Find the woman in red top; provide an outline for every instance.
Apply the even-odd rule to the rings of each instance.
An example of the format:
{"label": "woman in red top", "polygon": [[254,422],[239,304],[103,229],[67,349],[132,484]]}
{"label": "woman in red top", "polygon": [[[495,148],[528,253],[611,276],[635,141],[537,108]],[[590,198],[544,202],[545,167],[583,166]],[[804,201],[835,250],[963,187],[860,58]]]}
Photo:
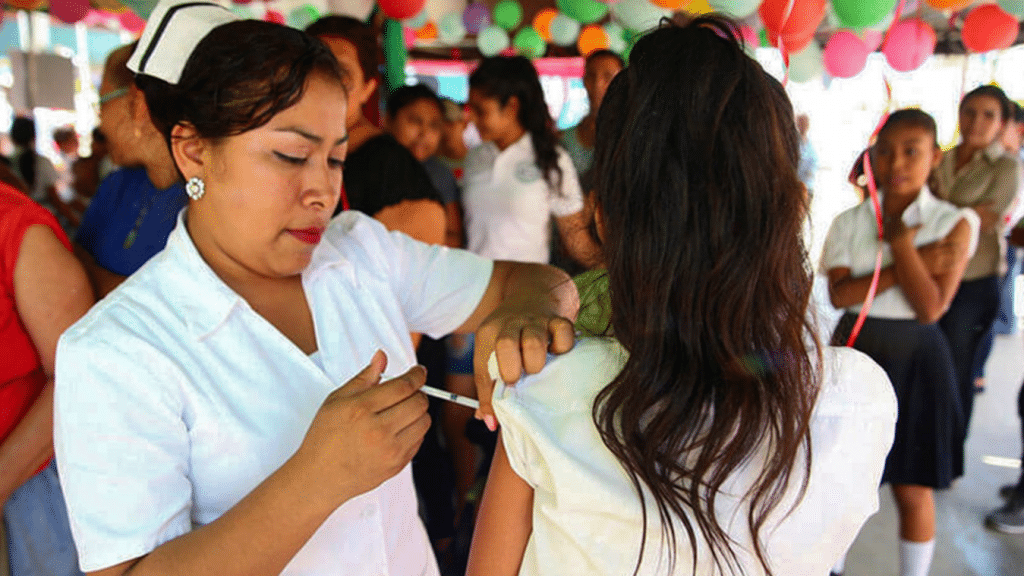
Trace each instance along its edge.
{"label": "woman in red top", "polygon": [[83,269],[71,252],[69,242],[53,215],[30,199],[24,192],[0,182],[0,348],[4,351],[0,369],[0,502],[8,535],[11,575],[56,575],[79,574],[63,504],[53,500],[61,495],[52,463],[53,391],[53,368],[57,340],[64,330],[84,314],[93,303],[93,294]]}

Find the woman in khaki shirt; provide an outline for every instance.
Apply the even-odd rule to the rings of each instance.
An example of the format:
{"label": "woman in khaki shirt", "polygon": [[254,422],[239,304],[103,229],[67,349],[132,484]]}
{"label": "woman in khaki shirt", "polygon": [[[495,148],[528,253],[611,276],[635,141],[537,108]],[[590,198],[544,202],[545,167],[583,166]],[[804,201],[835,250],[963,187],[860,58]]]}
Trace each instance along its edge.
{"label": "woman in khaki shirt", "polygon": [[1018,195],[1019,161],[1005,152],[1000,139],[1012,111],[1010,100],[999,87],[984,84],[963,96],[959,109],[959,123],[962,140],[954,149],[946,153],[934,174],[936,194],[955,205],[975,209],[981,221],[979,244],[968,265],[958,292],[939,323],[949,341],[960,389],[966,435],[969,429],[975,391],[975,367],[983,366],[991,348],[981,345],[995,318],[999,303],[999,278],[1005,271],[1005,235],[1008,218]]}

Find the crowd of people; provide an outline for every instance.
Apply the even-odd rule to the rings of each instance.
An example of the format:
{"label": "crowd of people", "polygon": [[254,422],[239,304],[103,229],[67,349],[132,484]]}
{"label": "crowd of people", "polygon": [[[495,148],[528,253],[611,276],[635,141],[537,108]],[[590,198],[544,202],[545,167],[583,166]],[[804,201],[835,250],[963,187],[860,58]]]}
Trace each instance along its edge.
{"label": "crowd of people", "polygon": [[[138,41],[110,53],[100,84],[100,121],[90,158],[71,158],[73,134],[59,133],[80,205],[61,199],[51,165],[35,151],[32,120],[15,121],[17,155],[0,173],[0,270],[4,270],[0,338],[13,354],[0,373],[0,545],[0,576],[191,574],[747,574],[820,576],[843,573],[845,553],[878,503],[879,484],[889,484],[898,503],[901,576],[927,575],[935,545],[935,493],[964,473],[963,449],[1006,285],[1023,228],[1017,228],[1021,110],[993,85],[973,90],[960,103],[961,143],[946,154],[939,149],[934,119],[918,108],[892,112],[869,148],[865,201],[835,218],[819,264],[841,318],[832,334],[820,334],[811,307],[813,274],[802,234],[813,190],[806,117],[797,117],[782,85],[745,53],[733,22],[714,16],[662,24],[639,39],[627,60],[603,49],[586,56],[583,79],[591,108],[577,127],[557,133],[535,67],[524,57],[485,57],[472,72],[464,106],[416,84],[381,95],[378,33],[350,16],[324,16],[303,30],[239,17],[213,3],[161,0]],[[996,530],[1024,533],[1024,474],[986,521]],[[424,396],[425,385],[465,398],[459,404]],[[381,126],[366,112],[384,101]]]}

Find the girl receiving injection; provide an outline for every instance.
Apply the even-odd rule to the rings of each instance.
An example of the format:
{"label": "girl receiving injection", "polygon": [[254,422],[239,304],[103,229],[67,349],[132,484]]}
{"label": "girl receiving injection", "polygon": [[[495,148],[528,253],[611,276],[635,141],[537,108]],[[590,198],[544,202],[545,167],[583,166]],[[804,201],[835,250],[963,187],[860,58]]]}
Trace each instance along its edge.
{"label": "girl receiving injection", "polygon": [[827,572],[877,506],[878,482],[896,418],[894,397],[884,372],[863,353],[818,345],[806,315],[812,280],[800,233],[807,202],[797,174],[798,140],[790,104],[781,85],[744,53],[730,21],[704,16],[683,27],[667,24],[638,41],[627,66],[611,83],[598,115],[595,164],[596,226],[607,265],[611,318],[609,335],[580,339],[574,350],[512,387],[497,387],[492,403],[503,428],[477,521],[468,575],[608,574],[762,574],[819,576]]}
{"label": "girl receiving injection", "polygon": [[[899,414],[893,446],[887,458],[882,481],[891,485],[899,513],[901,576],[926,576],[934,551],[935,517],[933,490],[946,488],[963,473],[963,435],[961,409],[949,344],[936,323],[950,305],[978,239],[978,226],[975,214],[934,197],[927,184],[930,174],[939,164],[942,155],[936,141],[936,124],[930,115],[918,109],[903,109],[891,114],[881,129],[871,157],[876,182],[880,187],[884,240],[881,244],[883,263],[875,298],[862,329],[853,346],[869,355],[887,371],[898,401]],[[821,265],[828,274],[832,304],[846,310],[833,336],[833,344],[846,343],[871,283],[879,247],[877,218],[871,200],[867,200],[837,216],[826,238]]]}

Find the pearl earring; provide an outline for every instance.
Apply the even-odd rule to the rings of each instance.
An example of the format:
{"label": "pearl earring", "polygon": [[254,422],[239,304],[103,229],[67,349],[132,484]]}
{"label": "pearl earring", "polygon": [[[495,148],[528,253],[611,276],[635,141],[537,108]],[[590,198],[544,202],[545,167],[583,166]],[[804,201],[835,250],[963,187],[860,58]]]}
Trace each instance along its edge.
{"label": "pearl earring", "polygon": [[185,186],[185,190],[188,196],[193,200],[197,200],[197,201],[203,197],[205,193],[205,183],[200,177],[192,177],[187,182]]}

